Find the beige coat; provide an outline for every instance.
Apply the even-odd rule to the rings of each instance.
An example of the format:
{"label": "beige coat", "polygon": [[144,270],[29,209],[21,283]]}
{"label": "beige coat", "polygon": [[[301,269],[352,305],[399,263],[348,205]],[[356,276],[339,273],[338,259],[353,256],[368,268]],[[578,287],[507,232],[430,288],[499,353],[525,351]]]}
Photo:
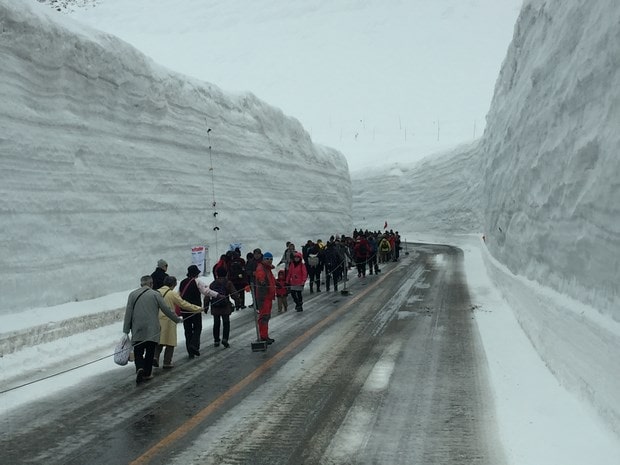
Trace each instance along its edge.
{"label": "beige coat", "polygon": [[[182,299],[177,291],[171,289],[167,286],[163,286],[158,290],[164,298],[164,300],[169,307],[174,309],[175,305],[177,305],[186,311],[195,312],[201,312],[204,308],[192,304]],[[173,347],[177,345],[177,333],[176,324],[171,321],[161,310],[159,313],[159,320],[161,328],[159,344],[162,345],[173,346]]]}

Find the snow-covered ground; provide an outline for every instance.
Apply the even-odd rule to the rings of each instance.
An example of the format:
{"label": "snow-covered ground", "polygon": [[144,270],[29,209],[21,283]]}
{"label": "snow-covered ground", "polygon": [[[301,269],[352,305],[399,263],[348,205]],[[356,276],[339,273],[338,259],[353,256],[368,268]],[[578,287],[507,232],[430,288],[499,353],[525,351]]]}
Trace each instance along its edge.
{"label": "snow-covered ground", "polygon": [[[259,37],[248,25],[260,11],[241,19],[221,2],[207,14],[196,1],[184,3],[194,14],[184,15],[185,7],[161,12],[156,3],[104,1],[76,15],[126,39],[160,60],[178,54],[178,70],[228,88],[246,65],[253,70],[272,64],[276,72],[268,78],[241,72],[249,83],[229,87],[254,90],[251,79],[273,89],[257,92],[268,104],[250,95],[231,95],[212,85],[165,70],[115,38],[95,32],[35,2],[0,0],[3,36],[0,45],[0,155],[3,161],[0,186],[3,197],[0,277],[3,379],[35,379],[39,360],[59,369],[105,359],[47,381],[0,394],[2,411],[100,370],[113,369],[111,347],[120,335],[120,322],[111,324],[140,275],[152,272],[158,257],[167,258],[172,273],[182,278],[189,261],[189,247],[206,242],[221,253],[232,241],[281,253],[285,239],[298,243],[348,231],[354,226],[381,228],[385,219],[408,240],[452,243],[463,247],[477,320],[490,367],[501,435],[511,464],[615,464],[620,454],[620,369],[615,361],[620,345],[617,310],[619,259],[617,207],[620,203],[618,181],[620,59],[618,35],[620,8],[613,0],[530,0],[525,4],[498,81],[484,138],[413,166],[402,162],[416,152],[410,147],[396,148],[389,154],[371,148],[368,123],[364,146],[382,163],[348,176],[348,144],[336,145],[345,155],[312,143],[321,133],[291,106],[285,112],[301,119],[307,129],[275,108],[294,95],[310,109],[321,102],[311,91],[313,82],[329,86],[330,106],[360,110],[341,89],[354,88],[360,102],[370,88],[392,112],[403,87],[396,82],[377,87],[374,76],[333,57],[324,61],[334,78],[326,82],[307,50],[316,23],[342,26],[347,8],[374,27],[409,24],[387,16],[403,17],[408,4],[422,8],[416,14],[438,15],[446,24],[441,39],[462,33],[447,26],[449,18],[476,17],[476,8],[491,2],[442,2],[438,10],[423,9],[418,2],[402,2],[392,9],[371,1],[367,10],[352,1],[335,8],[331,2],[315,2],[312,14],[299,14],[308,3],[289,2],[278,16],[275,8],[265,8],[258,32],[273,26],[269,41],[283,44],[275,26],[304,32],[298,54],[291,39],[264,63],[253,60],[269,46],[249,47],[247,38]],[[64,336],[78,329],[81,333],[15,352],[7,341],[10,331],[17,347],[52,333]],[[481,80],[456,86],[478,96],[491,91]],[[397,49],[404,69],[432,67],[432,61],[411,63],[405,50]],[[451,79],[467,65],[477,62],[466,53],[450,67]],[[86,339],[94,351],[63,359],[67,347],[82,346]],[[218,61],[208,62],[188,45],[218,51]],[[355,48],[351,28],[341,27],[342,37],[350,39],[349,53]],[[197,40],[198,28],[222,35]],[[213,79],[199,73],[209,68],[222,74]],[[278,91],[274,75],[292,86]],[[285,22],[287,17],[312,19],[302,28],[299,21]],[[214,172],[210,172],[209,145],[213,147]],[[208,17],[212,28],[195,26]],[[426,54],[441,57],[441,47]],[[444,97],[464,108],[455,96]],[[370,55],[362,41],[362,57]],[[236,47],[221,52],[224,43]]]}

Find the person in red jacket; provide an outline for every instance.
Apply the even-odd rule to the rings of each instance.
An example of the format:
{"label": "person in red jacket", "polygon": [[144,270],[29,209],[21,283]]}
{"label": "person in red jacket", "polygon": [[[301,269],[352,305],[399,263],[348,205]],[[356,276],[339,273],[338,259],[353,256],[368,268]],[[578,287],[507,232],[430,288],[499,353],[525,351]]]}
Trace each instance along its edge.
{"label": "person in red jacket", "polygon": [[265,252],[265,255],[261,254],[260,249],[255,249],[254,253],[256,260],[256,265],[254,285],[255,290],[254,294],[256,301],[254,305],[258,316],[258,322],[259,336],[260,340],[265,341],[270,345],[275,340],[269,337],[269,329],[268,325],[271,315],[272,303],[275,297],[276,283],[272,271],[274,267],[272,264],[273,256],[270,252]]}
{"label": "person in red jacket", "polygon": [[286,283],[285,272],[284,270],[278,270],[278,276],[276,280],[276,297],[278,305],[278,313],[286,312],[288,307],[288,291]]}
{"label": "person in red jacket", "polygon": [[369,244],[365,236],[359,235],[356,240],[353,248],[354,254],[354,259],[357,267],[358,273],[358,277],[365,278],[366,274],[366,264],[371,251]]}
{"label": "person in red jacket", "polygon": [[290,292],[296,305],[295,307],[298,312],[303,311],[303,299],[302,294],[303,288],[308,276],[306,267],[302,260],[302,254],[299,252],[295,252],[292,261],[289,265],[287,274],[286,275],[286,280],[288,287],[289,285]]}

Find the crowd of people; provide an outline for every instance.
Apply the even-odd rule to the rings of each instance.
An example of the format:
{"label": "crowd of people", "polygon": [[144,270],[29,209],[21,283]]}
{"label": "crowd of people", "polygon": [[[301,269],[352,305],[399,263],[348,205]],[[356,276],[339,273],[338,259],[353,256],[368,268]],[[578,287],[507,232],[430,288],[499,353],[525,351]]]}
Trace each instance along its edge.
{"label": "crowd of people", "polygon": [[[278,313],[288,312],[288,295],[292,297],[297,312],[303,312],[303,292],[307,282],[310,293],[321,292],[321,285],[328,292],[332,289],[336,291],[351,269],[356,269],[358,278],[380,273],[380,264],[399,260],[401,246],[398,231],[372,231],[355,229],[351,236],[339,235],[331,236],[327,242],[308,240],[298,251],[294,243],[288,242],[279,262],[274,266],[274,255],[257,248],[243,258],[239,247],[222,255],[212,268],[213,281],[207,286],[198,278],[202,271],[195,265],[188,266],[186,277],[177,285],[177,278],[167,274],[168,263],[163,259],[158,260],[154,273],[141,277],[140,287],[129,294],[125,314],[123,332],[131,335],[138,384],[153,378],[152,367],[159,367],[162,352],[163,356],[162,369],[173,368],[173,356],[177,341],[177,324],[183,323],[188,358],[199,357],[202,328],[202,313],[212,313],[214,347],[230,348],[230,314],[246,308],[246,293],[251,293],[253,309],[256,313],[257,339],[269,345],[276,341],[269,336],[269,323],[271,316],[273,301],[277,301]],[[275,277],[273,270],[282,266]]]}

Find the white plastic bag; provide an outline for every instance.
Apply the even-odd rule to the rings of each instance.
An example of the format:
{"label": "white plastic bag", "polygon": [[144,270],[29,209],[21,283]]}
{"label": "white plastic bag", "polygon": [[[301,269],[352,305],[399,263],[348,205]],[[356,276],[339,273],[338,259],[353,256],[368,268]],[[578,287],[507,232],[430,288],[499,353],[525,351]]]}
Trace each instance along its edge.
{"label": "white plastic bag", "polygon": [[131,340],[127,334],[123,334],[122,338],[120,340],[116,345],[114,351],[114,362],[119,365],[123,366],[127,364],[129,360],[130,355],[132,348]]}

